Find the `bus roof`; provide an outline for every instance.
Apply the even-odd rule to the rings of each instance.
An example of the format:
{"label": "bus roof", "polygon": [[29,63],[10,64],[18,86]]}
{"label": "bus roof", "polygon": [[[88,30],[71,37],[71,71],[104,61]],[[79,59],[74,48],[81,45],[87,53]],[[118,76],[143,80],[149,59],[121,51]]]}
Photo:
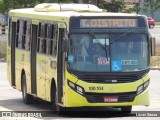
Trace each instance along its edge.
{"label": "bus roof", "polygon": [[[44,6],[44,8],[39,8],[40,5],[43,5],[41,4],[36,6],[38,6],[37,9],[35,5],[35,8],[31,8],[17,9],[10,10],[9,15],[12,16],[26,17],[30,18],[34,18],[34,16],[38,16],[43,19],[45,17],[43,16],[48,16],[53,17],[51,16],[62,17],[68,17],[68,18],[72,16],[127,16],[125,17],[130,16],[143,16],[141,15],[125,13],[114,13],[106,12],[102,12],[102,9],[99,9],[97,6],[96,8],[94,5],[90,5],[88,6],[93,6],[93,8],[89,9],[84,8],[83,10],[83,8],[79,9],[80,8],[76,9],[77,10],[67,8],[67,9],[60,11],[58,7],[58,10],[54,10],[50,9],[49,10],[45,8],[47,6]],[[73,3],[71,7],[75,5],[76,6],[78,5]],[[65,5],[71,5],[69,4],[62,4]],[[97,9],[98,10],[93,10],[94,8]],[[84,5],[86,5],[85,3]]]}

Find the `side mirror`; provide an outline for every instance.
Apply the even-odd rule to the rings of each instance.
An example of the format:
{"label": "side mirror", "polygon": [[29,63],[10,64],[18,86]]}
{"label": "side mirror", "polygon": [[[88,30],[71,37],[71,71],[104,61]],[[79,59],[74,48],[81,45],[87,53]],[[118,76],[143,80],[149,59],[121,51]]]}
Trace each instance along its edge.
{"label": "side mirror", "polygon": [[150,46],[151,56],[155,56],[156,50],[156,41],[155,37],[150,37]]}
{"label": "side mirror", "polygon": [[69,42],[68,37],[68,33],[66,28],[64,28],[62,34],[62,52],[67,52],[68,48],[68,40]]}
{"label": "side mirror", "polygon": [[62,52],[67,52],[68,48],[68,38],[64,38],[62,42]]}

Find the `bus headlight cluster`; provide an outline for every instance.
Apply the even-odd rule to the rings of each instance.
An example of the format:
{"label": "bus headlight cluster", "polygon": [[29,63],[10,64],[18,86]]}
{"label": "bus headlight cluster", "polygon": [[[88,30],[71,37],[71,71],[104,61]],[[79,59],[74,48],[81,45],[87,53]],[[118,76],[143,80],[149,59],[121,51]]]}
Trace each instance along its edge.
{"label": "bus headlight cluster", "polygon": [[150,80],[147,81],[141,85],[137,88],[137,94],[140,94],[141,93],[149,86]]}
{"label": "bus headlight cluster", "polygon": [[68,84],[71,89],[72,89],[76,92],[82,95],[84,94],[84,89],[80,86],[68,80]]}

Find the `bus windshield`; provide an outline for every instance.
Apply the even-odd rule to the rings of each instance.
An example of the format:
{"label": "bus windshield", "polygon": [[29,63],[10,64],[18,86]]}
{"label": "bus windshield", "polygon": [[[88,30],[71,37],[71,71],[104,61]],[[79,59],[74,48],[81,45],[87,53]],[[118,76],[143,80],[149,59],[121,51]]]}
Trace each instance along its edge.
{"label": "bus windshield", "polygon": [[107,34],[98,34],[94,33],[95,38],[94,36],[93,38],[90,34],[72,34],[70,38],[68,56],[67,55],[68,68],[71,70],[79,71],[84,72],[127,72],[144,70],[144,69],[148,68],[149,64],[149,52],[148,45],[147,34],[137,34],[133,33],[127,34],[121,37],[120,36],[124,33],[111,34],[113,33]]}

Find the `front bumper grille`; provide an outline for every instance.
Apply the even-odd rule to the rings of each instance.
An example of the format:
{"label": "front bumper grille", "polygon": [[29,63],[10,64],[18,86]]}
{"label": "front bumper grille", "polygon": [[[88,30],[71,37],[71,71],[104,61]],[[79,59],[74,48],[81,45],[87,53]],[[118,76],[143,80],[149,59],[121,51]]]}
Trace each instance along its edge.
{"label": "front bumper grille", "polygon": [[104,103],[104,97],[107,97],[105,96],[110,97],[117,97],[118,99],[117,103],[118,102],[131,102],[135,99],[136,95],[136,92],[122,93],[111,93],[113,94],[104,93],[106,94],[102,93],[104,94],[100,93],[87,93],[86,91],[85,96],[88,102],[93,103]]}

